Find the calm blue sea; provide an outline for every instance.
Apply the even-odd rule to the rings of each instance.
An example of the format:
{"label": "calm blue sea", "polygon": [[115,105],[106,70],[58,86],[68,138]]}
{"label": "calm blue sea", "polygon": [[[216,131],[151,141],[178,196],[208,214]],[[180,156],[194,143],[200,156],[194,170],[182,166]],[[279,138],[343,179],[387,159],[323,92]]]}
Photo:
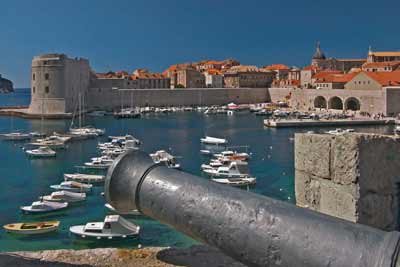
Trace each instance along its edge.
{"label": "calm blue sea", "polygon": [[[81,240],[69,235],[68,228],[72,225],[83,224],[89,221],[101,221],[107,213],[101,193],[104,189],[98,186],[84,203],[73,206],[62,212],[44,215],[24,215],[19,211],[20,206],[29,204],[40,196],[51,193],[49,186],[63,181],[63,173],[75,171],[75,166],[80,165],[97,155],[96,146],[98,141],[105,141],[106,137],[99,139],[71,143],[65,151],[59,151],[55,159],[28,159],[22,149],[23,143],[0,141],[0,225],[22,221],[60,220],[62,224],[60,232],[42,237],[21,237],[6,233],[0,228],[0,251],[32,250],[70,248],[78,249],[100,247],[136,247],[139,243],[143,246],[174,246],[183,247],[191,245],[194,241],[168,227],[146,217],[138,217],[134,221],[142,226],[142,233],[137,241],[109,242]],[[139,119],[116,120],[111,117],[97,118],[86,118],[84,123],[106,129],[106,135],[115,135],[132,134],[143,142],[142,148],[149,153],[161,149],[170,150],[175,156],[181,156],[180,162],[184,170],[200,176],[200,166],[205,159],[197,152],[201,149],[199,139],[205,135],[228,138],[232,145],[248,145],[252,154],[250,165],[251,172],[257,179],[257,185],[250,190],[260,194],[294,203],[294,173],[293,144],[289,139],[297,131],[318,130],[316,129],[267,129],[263,127],[262,118],[249,113],[230,116],[220,115],[208,116],[195,112],[187,112],[164,115],[149,115]],[[29,131],[41,129],[41,121],[6,117],[0,117],[0,132],[8,132],[11,128]],[[28,105],[30,100],[29,89],[17,90],[15,94],[0,95],[0,105]],[[48,132],[63,131],[69,128],[70,120],[45,120],[42,125]],[[393,130],[389,127],[372,127],[355,129],[361,131],[387,133]]]}

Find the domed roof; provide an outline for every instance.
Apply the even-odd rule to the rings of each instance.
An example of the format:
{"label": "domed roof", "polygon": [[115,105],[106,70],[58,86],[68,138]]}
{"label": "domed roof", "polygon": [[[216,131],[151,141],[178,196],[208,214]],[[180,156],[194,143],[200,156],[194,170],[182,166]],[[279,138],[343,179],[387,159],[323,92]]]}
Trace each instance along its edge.
{"label": "domed roof", "polygon": [[317,42],[316,52],[314,54],[312,58],[313,59],[322,60],[326,59],[326,58],[320,47],[320,42]]}

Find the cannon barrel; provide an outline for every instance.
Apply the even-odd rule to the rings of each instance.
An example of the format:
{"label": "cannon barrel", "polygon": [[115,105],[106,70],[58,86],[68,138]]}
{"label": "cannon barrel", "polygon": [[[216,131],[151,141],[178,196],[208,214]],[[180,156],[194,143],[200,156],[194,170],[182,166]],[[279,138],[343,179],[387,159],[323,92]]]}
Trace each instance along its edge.
{"label": "cannon barrel", "polygon": [[249,266],[278,266],[315,267],[320,266],[339,267],[350,266],[379,267],[400,266],[397,260],[400,232],[387,232],[367,226],[354,223],[295,206],[295,205],[224,185],[211,182],[203,178],[155,164],[146,153],[138,151],[130,151],[118,157],[109,170],[106,178],[105,193],[107,201],[119,211],[125,212],[137,209],[145,215],[171,226],[193,238],[217,248],[227,255]]}

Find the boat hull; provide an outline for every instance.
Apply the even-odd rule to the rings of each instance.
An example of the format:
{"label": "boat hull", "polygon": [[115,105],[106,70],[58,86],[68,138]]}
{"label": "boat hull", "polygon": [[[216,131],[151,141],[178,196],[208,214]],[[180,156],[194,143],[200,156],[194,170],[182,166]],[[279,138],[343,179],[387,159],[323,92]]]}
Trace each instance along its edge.
{"label": "boat hull", "polygon": [[83,225],[78,225],[76,226],[71,226],[69,230],[71,233],[79,237],[83,238],[87,238],[101,240],[101,239],[108,240],[135,238],[138,237],[139,233],[140,227],[138,227],[137,231],[127,234],[113,234],[95,233],[85,232],[84,230],[85,226]]}
{"label": "boat hull", "polygon": [[58,230],[60,223],[59,221],[49,221],[51,222],[30,223],[22,223],[8,224],[3,226],[6,232],[17,234],[31,235],[44,234],[56,231]]}

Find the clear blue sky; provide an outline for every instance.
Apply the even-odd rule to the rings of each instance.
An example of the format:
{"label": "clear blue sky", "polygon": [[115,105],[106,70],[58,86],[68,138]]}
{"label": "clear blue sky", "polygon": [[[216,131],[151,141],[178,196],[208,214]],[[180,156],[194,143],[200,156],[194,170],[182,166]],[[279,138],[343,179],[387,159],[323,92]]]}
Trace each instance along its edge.
{"label": "clear blue sky", "polygon": [[245,64],[263,65],[274,63],[302,66],[308,64],[313,53],[316,41],[320,40],[323,51],[329,56],[338,57],[365,57],[369,45],[378,50],[400,50],[400,33],[399,22],[400,0],[394,0],[355,0],[315,1],[309,0],[248,0],[244,1],[234,0],[146,0],[141,1],[129,0],[65,0],[6,0],[0,2],[0,73],[14,81],[16,87],[29,87],[31,57],[42,53],[57,52],[90,59],[93,68],[97,71],[143,68],[147,68],[153,71],[160,71],[174,63],[195,61],[208,58],[219,59],[233,57]]}

